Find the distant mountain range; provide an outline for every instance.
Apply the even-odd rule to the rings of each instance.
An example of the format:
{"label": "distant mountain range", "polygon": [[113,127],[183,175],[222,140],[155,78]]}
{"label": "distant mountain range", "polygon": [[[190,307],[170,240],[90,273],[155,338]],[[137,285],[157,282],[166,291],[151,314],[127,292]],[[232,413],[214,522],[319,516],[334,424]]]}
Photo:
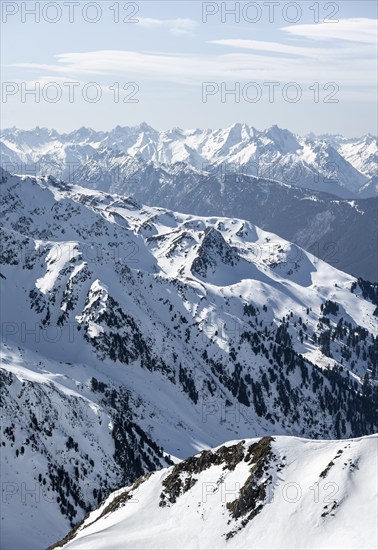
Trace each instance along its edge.
{"label": "distant mountain range", "polygon": [[[176,172],[184,165],[195,172],[204,174],[234,172],[241,174],[276,180],[289,184],[334,194],[343,198],[350,198],[376,196],[376,186],[370,181],[377,175],[377,139],[370,135],[354,139],[346,139],[341,136],[314,136],[300,137],[287,130],[274,126],[261,132],[248,125],[237,123],[226,129],[212,130],[185,130],[178,128],[160,132],[143,123],[135,127],[118,127],[108,132],[85,128],[66,134],[42,128],[26,131],[15,128],[4,130],[1,135],[2,167],[18,174],[21,167],[66,180],[76,171],[77,183],[84,184],[86,176],[85,166],[88,162],[100,164],[103,172],[110,172],[114,165],[120,166],[122,180],[125,168],[134,171],[140,168],[140,163],[152,163],[156,166],[171,167],[176,166]],[[99,175],[98,183],[101,188],[102,181]]]}
{"label": "distant mountain range", "polygon": [[318,137],[312,135],[302,138],[275,126],[261,132],[244,124],[236,124],[225,130],[172,130],[160,133],[144,123],[136,127],[117,127],[109,132],[98,132],[84,127],[67,135],[43,128],[25,131],[14,128],[3,131],[1,138],[2,166],[19,173],[51,174],[59,179],[91,188],[122,195],[131,195],[142,203],[198,215],[235,217],[246,219],[295,243],[341,270],[372,281],[378,281],[377,200],[377,141],[372,135],[354,139],[326,135]]}

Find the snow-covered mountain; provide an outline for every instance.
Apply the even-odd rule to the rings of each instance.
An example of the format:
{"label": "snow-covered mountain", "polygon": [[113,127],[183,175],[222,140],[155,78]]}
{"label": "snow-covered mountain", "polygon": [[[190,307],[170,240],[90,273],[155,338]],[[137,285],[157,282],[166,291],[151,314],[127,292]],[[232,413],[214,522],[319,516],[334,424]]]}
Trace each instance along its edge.
{"label": "snow-covered mountain", "polygon": [[17,177],[1,171],[1,300],[2,306],[1,435],[3,485],[1,547],[9,549],[42,548],[61,537],[108,493],[133,482],[137,477],[225,441],[263,435],[293,435],[316,438],[357,437],[376,432],[377,286],[343,273],[296,246],[241,219],[191,215],[140,205],[134,199],[72,185],[50,178]]}
{"label": "snow-covered mountain", "polygon": [[[129,164],[121,174],[114,177],[115,171],[107,174],[107,188],[110,192],[130,194],[140,202],[202,216],[215,216],[236,217],[248,220],[268,231],[276,233],[306,249],[313,255],[324,260],[339,269],[372,281],[378,281],[378,243],[377,224],[378,198],[348,200],[324,193],[303,189],[273,180],[240,175],[234,172],[225,174],[214,173],[204,176],[180,165],[169,168],[157,168],[149,164],[131,173]],[[102,170],[99,164],[88,162],[84,169],[90,178],[86,185],[98,189],[97,175]]]}
{"label": "snow-covered mountain", "polygon": [[[4,130],[1,135],[2,167],[18,173],[22,170],[36,171],[40,174],[46,174],[85,185],[89,175],[82,167],[88,162],[100,163],[104,169],[97,176],[99,188],[106,189],[106,176],[120,163],[122,172],[126,164],[129,170],[133,167],[138,168],[141,161],[159,166],[184,165],[192,171],[204,174],[232,171],[242,174],[272,179],[297,186],[331,193],[343,198],[356,198],[367,181],[376,174],[377,158],[377,144],[373,136],[366,136],[357,141],[337,139],[321,139],[312,135],[303,138],[277,126],[261,131],[245,124],[237,123],[226,129],[210,130],[186,130],[178,128],[159,132],[144,123],[134,127],[117,127],[107,132],[97,132],[87,127],[65,134],[43,128],[26,131],[13,128]],[[363,197],[369,196],[365,188]],[[371,197],[377,195],[373,189]]]}
{"label": "snow-covered mountain", "polygon": [[[109,132],[96,132],[85,127],[65,135],[43,128],[25,131],[14,128],[3,131],[0,143],[3,167],[19,173],[48,174],[82,186],[122,195],[131,195],[141,203],[199,215],[236,217],[246,219],[295,243],[341,270],[377,282],[377,207],[376,142],[371,135],[357,140],[348,140],[338,136],[308,136],[302,138],[275,126],[261,133],[248,125],[236,124],[225,130],[173,130],[160,133],[144,123],[136,127],[117,127]],[[343,151],[353,151],[357,151],[344,160]],[[349,200],[345,197],[365,197]]]}
{"label": "snow-covered mountain", "polygon": [[377,177],[378,152],[377,149],[377,137],[367,134],[368,135],[358,138],[344,138],[343,136],[337,135],[333,136],[327,135],[320,136],[321,139],[331,144],[339,153],[345,159],[360,172],[370,178]]}
{"label": "snow-covered mountain", "polygon": [[338,441],[313,441],[290,437],[268,437],[231,442],[212,450],[207,450],[176,465],[142,477],[131,486],[112,494],[55,548],[106,550],[110,547],[126,549],[178,548],[187,549],[262,549],[271,550],[300,548],[345,550],[358,548],[370,550],[377,547],[378,540],[376,526],[377,510],[377,435],[363,438]]}

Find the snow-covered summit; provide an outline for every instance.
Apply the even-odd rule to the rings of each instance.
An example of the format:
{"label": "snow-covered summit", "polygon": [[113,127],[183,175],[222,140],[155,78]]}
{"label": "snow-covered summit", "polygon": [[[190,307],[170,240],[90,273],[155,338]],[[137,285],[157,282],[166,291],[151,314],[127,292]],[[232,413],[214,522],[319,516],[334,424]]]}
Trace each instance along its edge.
{"label": "snow-covered summit", "polygon": [[271,550],[301,548],[345,550],[359,548],[369,550],[376,547],[378,542],[375,526],[377,514],[377,436],[339,441],[313,441],[289,437],[266,437],[261,439],[234,441],[212,450],[207,450],[172,467],[144,476],[130,486],[111,495],[64,539],[53,548],[105,550],[110,547],[129,549],[175,548],[190,549],[262,549]]}

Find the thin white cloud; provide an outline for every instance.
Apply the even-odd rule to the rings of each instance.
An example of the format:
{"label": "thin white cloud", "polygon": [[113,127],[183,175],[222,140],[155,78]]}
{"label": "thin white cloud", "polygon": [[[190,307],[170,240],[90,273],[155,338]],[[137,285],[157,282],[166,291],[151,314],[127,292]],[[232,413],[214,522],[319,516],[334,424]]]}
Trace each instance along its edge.
{"label": "thin white cloud", "polygon": [[319,58],[319,50],[315,48],[302,47],[284,44],[276,42],[271,42],[243,39],[220,39],[210,41],[208,43],[226,46],[233,48],[244,49],[273,53],[277,53],[297,56],[312,57]]}
{"label": "thin white cloud", "polygon": [[170,30],[169,28],[169,33],[173,35],[174,36],[194,36],[194,33],[185,29],[181,28],[171,28]]}
{"label": "thin white cloud", "polygon": [[[233,39],[213,40],[212,44],[231,48],[235,51],[217,54],[189,54],[111,50],[65,53],[56,56],[56,62],[52,64],[26,63],[11,64],[7,67],[26,69],[34,72],[54,74],[80,78],[97,76],[100,80],[108,77],[131,80],[139,79],[190,84],[197,84],[202,81],[238,81],[242,82],[269,81],[309,83],[314,82],[335,82],[340,86],[354,86],[356,89],[376,85],[376,51],[374,46],[372,28],[374,19],[351,19],[327,24],[290,26],[282,29],[292,37],[291,43],[283,43],[266,41]],[[185,33],[195,26],[197,22],[187,19],[141,19],[143,26],[151,28],[165,27],[172,33]]]}
{"label": "thin white cloud", "polygon": [[299,37],[314,40],[341,40],[351,42],[356,42],[375,45],[377,42],[377,20],[369,18],[350,18],[348,19],[341,19],[336,22],[329,23],[294,25],[281,28],[281,30],[295,37]]}
{"label": "thin white cloud", "polygon": [[331,81],[343,85],[367,86],[376,84],[375,59],[371,57],[351,56],[350,51],[341,49],[336,64],[334,56],[327,54],[316,57],[290,57],[283,59],[279,56],[239,52],[216,55],[191,55],[109,50],[61,54],[56,56],[57,62],[53,64],[21,63],[10,65],[12,67],[58,74],[73,77],[77,76],[103,79],[109,77],[126,80],[139,79],[159,81],[167,81],[197,85],[199,82],[215,80],[248,82],[253,81],[274,81],[287,82],[291,81],[307,83],[316,81],[323,82]]}
{"label": "thin white cloud", "polygon": [[295,25],[284,27],[280,30],[290,35],[291,43],[243,39],[222,39],[209,41],[209,43],[227,46],[233,48],[252,50],[272,54],[276,53],[282,56],[299,56],[327,60],[331,54],[335,61],[348,56],[363,58],[370,54],[376,57],[377,31],[377,19],[355,18],[353,19],[342,19],[334,23]]}
{"label": "thin white cloud", "polygon": [[138,24],[143,27],[148,29],[167,28],[169,33],[176,36],[194,36],[194,32],[193,32],[198,25],[197,21],[187,18],[165,19],[147,18],[139,18]]}

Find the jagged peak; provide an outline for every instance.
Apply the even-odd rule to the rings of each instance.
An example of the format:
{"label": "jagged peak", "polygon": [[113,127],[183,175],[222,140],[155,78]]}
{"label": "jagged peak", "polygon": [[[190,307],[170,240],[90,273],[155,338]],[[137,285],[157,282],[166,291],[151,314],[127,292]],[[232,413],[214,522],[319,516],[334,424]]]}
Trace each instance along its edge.
{"label": "jagged peak", "polygon": [[240,259],[237,253],[225,240],[220,231],[209,225],[205,230],[203,238],[195,259],[192,264],[191,269],[192,273],[206,278],[209,270],[214,271],[219,263],[232,266],[236,265]]}

